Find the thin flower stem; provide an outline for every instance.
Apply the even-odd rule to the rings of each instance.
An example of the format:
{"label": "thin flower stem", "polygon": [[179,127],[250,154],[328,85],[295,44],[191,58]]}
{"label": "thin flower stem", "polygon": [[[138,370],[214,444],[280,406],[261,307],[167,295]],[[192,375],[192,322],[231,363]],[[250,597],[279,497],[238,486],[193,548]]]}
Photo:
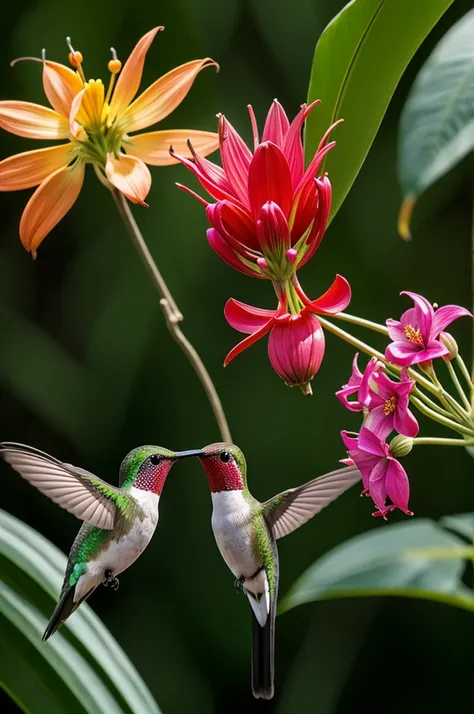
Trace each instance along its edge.
{"label": "thin flower stem", "polygon": [[418,437],[413,440],[413,445],[433,445],[456,446],[474,446],[474,439],[467,440],[463,439],[454,439],[431,437]]}
{"label": "thin flower stem", "polygon": [[451,419],[454,414],[440,406],[426,395],[422,390],[415,386],[410,395],[417,398],[422,401],[431,409],[435,411],[441,415]]}
{"label": "thin flower stem", "polygon": [[467,383],[469,387],[471,394],[474,389],[474,385],[466,365],[464,361],[460,355],[457,355],[456,359],[459,365],[461,372]]}
{"label": "thin flower stem", "polygon": [[346,313],[342,312],[337,312],[333,317],[350,323],[361,326],[381,334],[388,335],[388,330],[386,326]]}
{"label": "thin flower stem", "polygon": [[160,304],[164,313],[168,330],[173,338],[178,344],[189,360],[203,387],[213,412],[223,441],[232,442],[231,435],[225,414],[219,396],[208,372],[197,351],[181,331],[179,324],[183,319],[183,315],[178,308],[156,264],[153,259],[124,195],[115,188],[112,195],[132,241],[144,264],[160,296]]}
{"label": "thin flower stem", "polygon": [[449,373],[457,391],[463,403],[467,410],[468,414],[470,410],[470,403],[462,387],[457,375],[451,362],[450,361],[446,362]]}
{"label": "thin flower stem", "polygon": [[412,394],[410,398],[412,403],[416,406],[418,410],[430,418],[451,429],[467,436],[474,437],[474,429],[470,428],[441,415],[440,413],[431,409],[419,399]]}

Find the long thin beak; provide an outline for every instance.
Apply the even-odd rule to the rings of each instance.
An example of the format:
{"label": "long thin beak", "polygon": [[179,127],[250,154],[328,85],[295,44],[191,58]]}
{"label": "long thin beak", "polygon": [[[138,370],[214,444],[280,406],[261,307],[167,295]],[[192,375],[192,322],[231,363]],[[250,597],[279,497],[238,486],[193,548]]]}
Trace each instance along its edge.
{"label": "long thin beak", "polygon": [[178,459],[196,456],[201,456],[205,455],[205,452],[201,449],[197,449],[195,450],[189,450],[178,452],[176,454],[175,458]]}

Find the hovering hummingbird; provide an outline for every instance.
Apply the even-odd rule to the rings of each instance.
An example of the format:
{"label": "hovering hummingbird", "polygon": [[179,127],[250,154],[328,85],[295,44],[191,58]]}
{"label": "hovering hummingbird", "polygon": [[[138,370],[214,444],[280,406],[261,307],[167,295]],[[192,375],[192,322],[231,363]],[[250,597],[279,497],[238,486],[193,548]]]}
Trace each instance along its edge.
{"label": "hovering hummingbird", "polygon": [[58,504],[84,521],[70,551],[64,581],[59,599],[42,639],[47,640],[101,583],[116,590],[119,584],[117,575],[127,569],[142,553],[152,538],[158,522],[158,508],[160,496],[169,471],[179,454],[157,446],[141,446],[131,451],[124,459],[120,467],[119,487],[112,486],[84,469],[60,461],[32,447],[5,441],[0,446],[0,455],[23,477]]}
{"label": "hovering hummingbird", "polygon": [[199,457],[208,479],[213,504],[212,527],[220,553],[236,579],[235,584],[238,589],[243,589],[250,603],[252,614],[252,690],[256,698],[272,699],[274,689],[274,633],[279,574],[278,556],[276,540],[292,532],[311,518],[353,485],[360,480],[361,475],[357,468],[350,466],[328,473],[301,486],[285,491],[260,504],[250,493],[247,486],[246,463],[243,453],[236,445],[225,443],[216,443],[194,451],[182,452],[190,456],[195,455]]}

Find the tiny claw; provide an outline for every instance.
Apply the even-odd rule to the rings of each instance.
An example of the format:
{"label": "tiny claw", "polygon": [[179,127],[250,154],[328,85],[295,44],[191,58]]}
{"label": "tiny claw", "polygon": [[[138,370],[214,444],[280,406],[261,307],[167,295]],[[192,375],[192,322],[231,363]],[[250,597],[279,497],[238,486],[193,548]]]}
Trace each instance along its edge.
{"label": "tiny claw", "polygon": [[105,579],[103,582],[104,587],[111,587],[113,591],[117,591],[119,587],[119,581],[117,577],[113,575],[112,571],[108,570],[106,570],[104,574],[105,575]]}
{"label": "tiny claw", "polygon": [[241,577],[236,578],[234,583],[235,589],[236,587],[237,592],[242,592],[244,583],[245,581],[245,577],[243,576],[239,576]]}

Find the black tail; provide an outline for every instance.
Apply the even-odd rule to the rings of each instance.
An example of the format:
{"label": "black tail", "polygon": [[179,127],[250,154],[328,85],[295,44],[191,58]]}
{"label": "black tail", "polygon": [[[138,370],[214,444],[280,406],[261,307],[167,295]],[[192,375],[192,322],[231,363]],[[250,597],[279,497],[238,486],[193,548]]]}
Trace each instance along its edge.
{"label": "black tail", "polygon": [[252,690],[255,698],[272,699],[274,692],[274,651],[275,629],[275,607],[273,603],[271,609],[266,621],[265,625],[261,627],[252,610]]}
{"label": "black tail", "polygon": [[79,606],[95,589],[94,587],[82,597],[78,602],[74,602],[75,586],[65,589],[61,594],[60,598],[54,610],[50,620],[42,637],[42,641],[45,641],[61,627],[69,617]]}

